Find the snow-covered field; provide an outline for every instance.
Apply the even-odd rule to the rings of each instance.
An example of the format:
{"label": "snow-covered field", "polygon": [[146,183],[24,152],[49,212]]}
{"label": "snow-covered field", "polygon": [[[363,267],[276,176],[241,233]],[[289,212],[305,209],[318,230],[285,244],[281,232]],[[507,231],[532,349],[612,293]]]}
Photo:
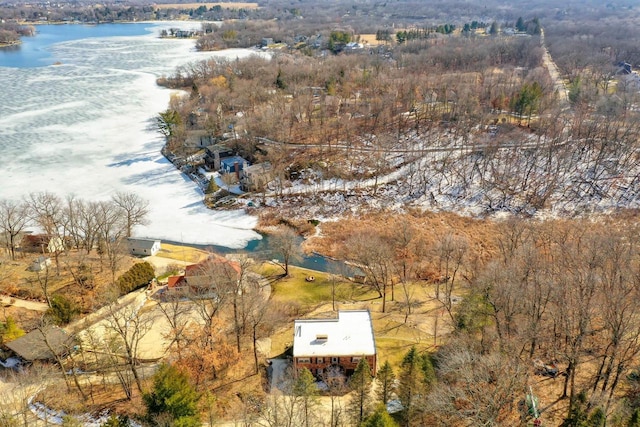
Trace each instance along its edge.
{"label": "snow-covered field", "polygon": [[63,197],[71,193],[88,200],[108,199],[115,191],[135,192],[149,201],[151,210],[149,225],[135,229],[136,236],[203,244],[213,244],[236,248],[244,247],[248,241],[261,237],[252,230],[257,220],[241,211],[215,212],[206,209],[201,202],[203,195],[194,183],[174,168],[159,152],[164,141],[153,128],[153,120],[157,113],[167,108],[172,91],[155,86],[155,78],[173,73],[177,66],[213,56],[235,59],[255,53],[247,49],[235,49],[213,53],[195,52],[193,40],[161,39],[157,37],[161,29],[177,23],[149,24],[154,32],[144,36],[93,38],[65,42],[51,46],[52,56],[62,64],[33,68],[0,68],[0,154],[2,161],[0,180],[0,198],[19,199],[31,192],[48,191]]}

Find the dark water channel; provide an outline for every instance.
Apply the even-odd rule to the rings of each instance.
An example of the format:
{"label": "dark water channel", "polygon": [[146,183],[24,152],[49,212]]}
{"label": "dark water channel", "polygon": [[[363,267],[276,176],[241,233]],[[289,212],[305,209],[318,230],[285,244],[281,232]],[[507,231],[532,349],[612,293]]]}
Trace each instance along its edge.
{"label": "dark water channel", "polygon": [[[292,260],[290,264],[296,266],[318,271],[337,274],[347,276],[362,275],[363,273],[357,268],[346,264],[342,261],[325,257],[319,254],[311,253],[313,254],[306,254],[297,259]],[[223,246],[211,245],[188,245],[205,250],[209,250],[221,254],[246,254],[257,260],[269,260],[276,259],[282,262],[282,258],[270,245],[270,241],[269,236],[263,234],[262,239],[250,241],[244,249],[231,249]],[[300,236],[299,241],[300,246],[304,239]],[[183,243],[175,242],[167,242],[179,245]]]}

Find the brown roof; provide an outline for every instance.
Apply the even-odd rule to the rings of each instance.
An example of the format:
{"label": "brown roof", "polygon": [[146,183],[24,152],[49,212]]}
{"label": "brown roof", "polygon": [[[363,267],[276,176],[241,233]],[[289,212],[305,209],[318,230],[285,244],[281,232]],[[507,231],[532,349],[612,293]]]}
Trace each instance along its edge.
{"label": "brown roof", "polygon": [[208,258],[196,264],[186,266],[185,271],[185,276],[196,276],[216,274],[218,275],[223,274],[233,277],[232,271],[233,269],[239,277],[241,273],[241,267],[238,262],[229,260],[221,256],[215,254],[211,254]]}
{"label": "brown roof", "polygon": [[169,288],[173,288],[179,286],[184,279],[185,275],[181,275],[179,276],[169,276],[168,279],[167,284]]}
{"label": "brown roof", "polygon": [[56,326],[49,325],[32,331],[25,335],[6,344],[6,346],[23,359],[28,361],[53,359],[55,357],[51,350],[57,355],[61,355],[67,352],[73,343],[73,338],[68,335],[64,330]]}

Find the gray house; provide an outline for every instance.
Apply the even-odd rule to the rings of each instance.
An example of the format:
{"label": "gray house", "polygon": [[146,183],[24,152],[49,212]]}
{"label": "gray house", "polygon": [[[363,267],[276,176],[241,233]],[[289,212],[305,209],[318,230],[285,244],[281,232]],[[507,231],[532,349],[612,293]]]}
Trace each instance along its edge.
{"label": "gray house", "polygon": [[140,256],[145,256],[156,255],[161,247],[161,241],[159,240],[128,238],[128,246],[130,254]]}
{"label": "gray house", "polygon": [[68,335],[66,331],[56,326],[49,325],[42,328],[36,329],[21,337],[7,343],[5,345],[16,354],[23,359],[27,361],[42,360],[52,360],[57,356],[65,355],[73,346],[73,338]]}

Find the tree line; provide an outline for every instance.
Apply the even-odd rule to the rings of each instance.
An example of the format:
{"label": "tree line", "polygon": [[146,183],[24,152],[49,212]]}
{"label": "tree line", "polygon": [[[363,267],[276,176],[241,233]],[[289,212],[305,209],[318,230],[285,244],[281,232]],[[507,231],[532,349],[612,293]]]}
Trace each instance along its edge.
{"label": "tree line", "polygon": [[[117,270],[118,262],[122,256],[122,245],[132,233],[134,227],[146,223],[148,212],[148,202],[135,193],[116,192],[110,200],[94,202],[81,199],[71,194],[63,198],[49,192],[33,192],[21,200],[0,199],[0,230],[2,234],[2,242],[12,259],[16,258],[21,240],[29,228],[34,228],[47,237],[43,251],[49,251],[54,258],[57,272],[60,270],[60,256],[70,249],[89,253],[95,250],[101,257],[106,256],[111,270],[114,277]],[[49,244],[52,240],[59,243]]]}
{"label": "tree line", "polygon": [[[603,216],[587,219],[534,221],[514,218],[485,224],[469,221],[468,227],[435,231],[432,224],[448,220],[421,223],[420,214],[389,218],[383,227],[375,218],[324,231],[329,238],[338,237],[335,255],[345,256],[365,273],[367,286],[378,292],[382,301],[380,312],[402,311],[408,321],[435,315],[433,338],[449,323],[454,329],[432,353],[417,353],[427,358],[430,368],[414,378],[421,381],[417,391],[409,392],[401,380],[396,392],[405,408],[400,422],[405,426],[470,424],[493,425],[517,425],[533,419],[524,402],[530,386],[539,398],[543,423],[567,426],[600,425],[595,420],[616,426],[630,426],[638,414],[638,368],[640,320],[635,304],[640,289],[637,272],[640,265],[635,211],[610,217]],[[440,309],[430,314],[418,313],[412,286],[427,278],[433,286],[433,300]]]}

